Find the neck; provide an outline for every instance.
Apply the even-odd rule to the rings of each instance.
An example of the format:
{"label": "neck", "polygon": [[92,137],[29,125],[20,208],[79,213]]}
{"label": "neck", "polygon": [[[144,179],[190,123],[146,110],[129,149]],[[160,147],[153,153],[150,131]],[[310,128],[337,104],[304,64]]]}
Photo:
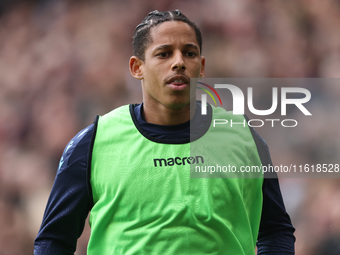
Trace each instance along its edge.
{"label": "neck", "polygon": [[190,120],[190,104],[181,108],[177,109],[175,109],[169,108],[163,105],[159,105],[156,107],[152,107],[144,101],[143,106],[143,116],[146,122],[153,124],[162,125],[178,125],[186,122]]}

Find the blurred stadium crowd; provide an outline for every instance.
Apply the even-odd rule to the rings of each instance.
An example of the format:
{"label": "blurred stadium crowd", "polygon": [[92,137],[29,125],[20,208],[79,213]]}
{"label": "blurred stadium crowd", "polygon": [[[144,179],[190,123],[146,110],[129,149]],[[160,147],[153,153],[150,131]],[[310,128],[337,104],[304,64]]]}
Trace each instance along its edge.
{"label": "blurred stadium crowd", "polygon": [[[135,27],[150,10],[179,9],[201,27],[203,34],[203,54],[207,60],[206,77],[295,77],[302,78],[309,77],[340,78],[340,0],[244,0],[240,1],[224,0],[180,0],[70,1],[63,0],[27,1],[1,1],[0,6],[0,255],[13,255],[32,254],[33,242],[41,222],[44,209],[53,181],[61,154],[68,141],[81,129],[92,123],[96,114],[101,115],[118,106],[142,101],[140,84],[129,75],[128,60],[132,53],[131,38]],[[281,179],[281,185],[287,207],[297,231],[296,255],[328,255],[340,248],[340,179],[307,179]],[[303,162],[328,163],[327,160],[339,159],[339,106],[340,85],[331,87],[313,87],[313,96],[317,97],[319,103],[312,106],[315,113],[315,125],[296,129],[292,137],[284,133],[278,134],[275,129],[259,130],[270,146],[274,163],[298,163]],[[86,246],[89,230],[87,225],[78,245],[77,254],[86,254]]]}

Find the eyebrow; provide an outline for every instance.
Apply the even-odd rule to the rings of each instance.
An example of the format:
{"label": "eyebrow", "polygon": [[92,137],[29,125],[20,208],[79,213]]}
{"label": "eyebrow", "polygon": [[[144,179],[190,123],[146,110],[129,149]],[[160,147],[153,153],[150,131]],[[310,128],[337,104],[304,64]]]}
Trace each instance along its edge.
{"label": "eyebrow", "polygon": [[199,47],[195,44],[189,43],[185,45],[185,48],[193,48],[198,51],[199,51]]}
{"label": "eyebrow", "polygon": [[[161,45],[155,48],[154,51],[162,50],[167,49],[172,47],[172,45],[168,44],[163,44],[165,45]],[[197,45],[192,43],[188,43],[186,44],[185,44],[184,48],[193,48],[198,51],[199,51],[199,49]]]}

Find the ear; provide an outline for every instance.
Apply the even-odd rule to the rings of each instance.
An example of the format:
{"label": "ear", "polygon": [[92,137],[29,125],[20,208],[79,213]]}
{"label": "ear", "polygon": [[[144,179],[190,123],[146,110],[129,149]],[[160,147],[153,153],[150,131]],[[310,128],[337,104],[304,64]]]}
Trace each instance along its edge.
{"label": "ear", "polygon": [[202,56],[201,59],[201,64],[200,77],[204,77],[205,73],[205,57]]}
{"label": "ear", "polygon": [[129,64],[130,72],[134,78],[141,80],[143,79],[143,74],[141,66],[142,66],[143,62],[141,59],[135,56],[132,56],[129,61]]}

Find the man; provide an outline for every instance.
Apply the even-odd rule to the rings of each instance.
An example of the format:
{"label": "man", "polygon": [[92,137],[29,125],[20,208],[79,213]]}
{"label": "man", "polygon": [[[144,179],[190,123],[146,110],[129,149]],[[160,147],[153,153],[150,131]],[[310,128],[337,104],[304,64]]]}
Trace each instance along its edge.
{"label": "man", "polygon": [[[94,124],[86,128],[73,138],[64,151],[38,236],[35,241],[35,254],[74,254],[77,238],[81,235],[87,215],[90,210],[91,235],[88,246],[88,254],[254,254],[256,241],[259,254],[294,254],[294,230],[284,207],[277,179],[249,178],[190,178],[190,146],[203,141],[208,148],[200,157],[209,158],[209,139],[216,139],[210,127],[212,116],[229,114],[222,109],[209,107],[207,117],[200,116],[200,102],[195,103],[197,108],[194,114],[190,115],[190,103],[193,99],[190,90],[190,78],[204,77],[205,58],[201,56],[202,42],[200,29],[178,10],[166,12],[152,11],[136,28],[133,41],[134,53],[129,62],[131,74],[142,82],[143,104],[123,106],[97,119]],[[237,128],[224,134],[219,145],[218,159],[225,158],[236,164],[271,164],[270,157],[265,143],[253,130]],[[195,123],[194,128],[190,129],[190,124]]]}

